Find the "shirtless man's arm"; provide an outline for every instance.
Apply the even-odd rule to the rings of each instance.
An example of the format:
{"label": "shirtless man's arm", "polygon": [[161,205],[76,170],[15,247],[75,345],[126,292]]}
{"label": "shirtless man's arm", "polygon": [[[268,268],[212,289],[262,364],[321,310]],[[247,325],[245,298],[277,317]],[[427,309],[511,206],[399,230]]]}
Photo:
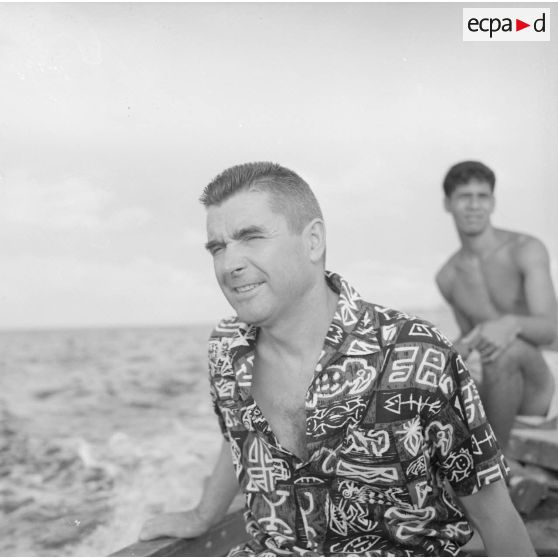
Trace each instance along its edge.
{"label": "shirtless man's arm", "polygon": [[516,256],[516,263],[524,278],[524,292],[528,311],[528,315],[506,314],[494,320],[487,321],[481,325],[482,340],[478,346],[484,361],[490,362],[497,358],[508,345],[517,337],[536,346],[544,345],[552,343],[556,337],[557,327],[557,313],[556,298],[551,276],[549,257],[546,249],[540,240],[527,236],[517,247]]}
{"label": "shirtless man's arm", "polygon": [[452,288],[453,276],[455,269],[449,265],[451,260],[436,274],[436,282],[440,292],[452,309],[456,321],[460,330],[460,337],[454,341],[454,346],[463,358],[466,359],[477,344],[480,338],[479,328],[474,326],[473,322],[454,304],[452,297]]}
{"label": "shirtless man's arm", "polygon": [[517,246],[514,257],[517,268],[523,279],[523,288],[527,312],[523,314],[515,313],[505,313],[494,319],[475,325],[457,306],[453,300],[452,291],[457,271],[453,261],[455,257],[449,260],[436,276],[436,280],[439,290],[452,309],[461,331],[461,337],[456,342],[457,349],[465,359],[473,348],[478,349],[484,362],[492,362],[518,337],[535,346],[550,344],[556,339],[557,327],[557,310],[555,293],[551,278],[549,256],[542,242],[532,237],[525,236]]}
{"label": "shirtless man's arm", "polygon": [[234,497],[238,493],[239,487],[233,468],[231,451],[229,442],[223,441],[217,463],[204,488],[202,497],[196,508],[184,512],[166,513],[150,519],[143,525],[138,539],[145,541],[165,536],[184,538],[193,538],[205,533],[210,527],[222,519],[226,513]]}

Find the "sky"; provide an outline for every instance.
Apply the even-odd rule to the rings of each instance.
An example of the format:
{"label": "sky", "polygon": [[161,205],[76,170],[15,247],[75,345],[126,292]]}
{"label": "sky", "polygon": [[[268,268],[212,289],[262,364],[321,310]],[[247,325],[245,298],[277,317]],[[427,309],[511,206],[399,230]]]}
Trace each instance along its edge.
{"label": "sky", "polygon": [[[205,250],[205,210],[197,200],[205,185],[226,167],[249,161],[270,160],[293,169],[312,186],[322,206],[328,230],[328,268],[344,275],[367,300],[404,309],[443,307],[433,280],[435,272],[459,245],[450,216],[443,211],[441,183],[449,166],[464,159],[479,159],[493,168],[497,175],[495,225],[532,234],[545,242],[553,261],[553,276],[558,280],[558,187],[558,49],[557,42],[462,42],[462,8],[476,4],[190,3],[3,3],[0,12],[0,329],[206,323],[232,313],[214,280],[211,258]],[[556,4],[551,5],[551,27],[555,24]]]}

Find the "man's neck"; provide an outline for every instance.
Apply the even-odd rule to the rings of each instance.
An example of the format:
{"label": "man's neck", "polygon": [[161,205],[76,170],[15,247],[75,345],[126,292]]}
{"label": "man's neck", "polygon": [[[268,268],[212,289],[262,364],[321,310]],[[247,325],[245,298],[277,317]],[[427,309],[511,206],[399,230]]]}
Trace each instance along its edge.
{"label": "man's neck", "polygon": [[480,258],[493,251],[501,242],[499,231],[490,225],[478,235],[466,235],[461,233],[459,234],[462,246],[462,251],[467,255]]}
{"label": "man's neck", "polygon": [[331,290],[324,278],[313,287],[296,306],[291,314],[283,317],[270,327],[261,326],[258,336],[258,345],[265,345],[266,349],[272,351],[283,354],[288,354],[297,359],[304,359],[320,350],[334,315],[337,306],[338,294]]}

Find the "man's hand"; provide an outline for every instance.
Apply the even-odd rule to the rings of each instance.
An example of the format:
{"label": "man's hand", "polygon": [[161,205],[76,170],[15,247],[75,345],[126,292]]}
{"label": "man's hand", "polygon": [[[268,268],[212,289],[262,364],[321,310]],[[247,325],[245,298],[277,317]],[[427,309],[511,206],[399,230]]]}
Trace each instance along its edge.
{"label": "man's hand", "polygon": [[516,338],[520,331],[519,325],[515,317],[511,315],[506,315],[497,319],[485,322],[480,327],[480,333],[481,337],[476,346],[480,353],[483,362],[491,362],[498,358],[502,353]]}
{"label": "man's hand", "polygon": [[481,337],[479,325],[471,330],[468,334],[457,340],[454,344],[455,349],[459,352],[463,359],[466,360],[474,349],[476,349]]}
{"label": "man's hand", "polygon": [[143,526],[138,540],[145,541],[165,536],[184,538],[193,538],[199,536],[208,531],[210,527],[219,522],[225,515],[234,497],[238,492],[239,486],[233,469],[232,456],[229,443],[223,439],[219,456],[213,471],[204,484],[201,500],[195,508],[188,511],[163,514],[148,520]]}
{"label": "man's hand", "polygon": [[184,512],[166,513],[152,518],[146,521],[141,530],[139,537],[139,541],[146,541],[165,536],[183,538],[193,538],[201,535],[207,531],[211,526],[209,521],[201,517],[197,509],[198,508]]}

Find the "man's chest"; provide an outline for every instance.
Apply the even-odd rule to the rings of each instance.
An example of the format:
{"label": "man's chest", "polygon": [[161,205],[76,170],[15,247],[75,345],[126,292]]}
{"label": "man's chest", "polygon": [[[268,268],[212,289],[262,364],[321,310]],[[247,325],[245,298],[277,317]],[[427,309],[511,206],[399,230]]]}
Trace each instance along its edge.
{"label": "man's chest", "polygon": [[281,446],[293,453],[303,460],[307,458],[306,435],[306,412],[305,398],[313,373],[313,369],[286,369],[274,363],[266,362],[263,359],[255,363],[252,378],[251,394]]}
{"label": "man's chest", "polygon": [[523,301],[522,280],[522,275],[515,265],[508,259],[500,257],[495,257],[488,261],[477,261],[460,264],[457,268],[452,287],[452,298],[456,306],[475,323],[489,319],[496,318],[504,312],[511,312],[522,306]]}
{"label": "man's chest", "polygon": [[[292,378],[272,366],[264,370],[255,365],[250,370],[251,383],[248,389],[239,389],[238,375],[228,375],[228,381],[234,384],[227,390],[221,388],[221,393],[230,395],[221,400],[221,409],[233,431],[238,429],[238,440],[244,440],[243,429],[256,430],[272,445],[276,444],[305,461],[317,448],[337,446],[347,428],[356,426],[364,417],[368,408],[375,399],[383,357],[379,352],[372,355],[333,358],[328,365],[322,366],[322,361],[305,375]],[[235,367],[239,370],[244,369],[242,365]]]}

